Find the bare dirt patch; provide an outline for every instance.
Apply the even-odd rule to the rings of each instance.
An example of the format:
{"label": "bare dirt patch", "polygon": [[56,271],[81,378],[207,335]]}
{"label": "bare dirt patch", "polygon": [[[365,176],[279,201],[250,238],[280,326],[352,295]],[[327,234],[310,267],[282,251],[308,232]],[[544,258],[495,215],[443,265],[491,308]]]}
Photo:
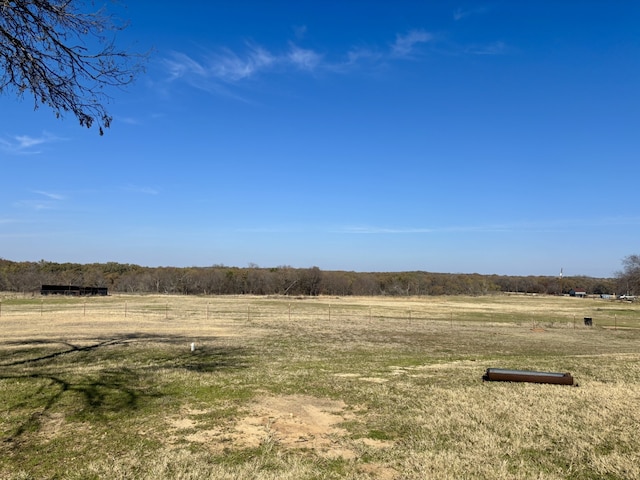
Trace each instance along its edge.
{"label": "bare dirt patch", "polygon": [[245,439],[254,442],[259,439],[246,434],[262,430],[261,434],[270,436],[277,443],[287,448],[301,448],[310,449],[323,456],[334,457],[352,458],[356,455],[352,451],[339,447],[339,438],[346,435],[346,431],[336,425],[347,419],[344,402],[318,398],[310,396],[293,395],[281,397],[266,397],[257,402],[253,408],[254,414],[242,419],[237,428],[245,432]]}
{"label": "bare dirt patch", "polygon": [[[221,453],[227,448],[255,448],[267,442],[272,442],[286,449],[303,449],[310,450],[321,457],[352,459],[356,457],[354,450],[345,444],[347,431],[339,427],[340,423],[353,417],[346,409],[345,402],[302,395],[291,395],[275,397],[262,397],[251,404],[249,414],[237,421],[234,425],[212,429],[198,429],[198,423],[185,412],[188,418],[173,419],[169,422],[175,431],[174,440],[181,429],[199,430],[184,436],[187,441],[205,444],[214,453]],[[391,447],[388,441],[380,444],[368,442],[366,446],[381,448]]]}
{"label": "bare dirt patch", "polygon": [[39,413],[32,416],[32,420],[36,419],[40,422],[39,433],[41,437],[49,440],[57,437],[64,429],[66,422],[63,414],[52,412],[45,412],[41,414]]}

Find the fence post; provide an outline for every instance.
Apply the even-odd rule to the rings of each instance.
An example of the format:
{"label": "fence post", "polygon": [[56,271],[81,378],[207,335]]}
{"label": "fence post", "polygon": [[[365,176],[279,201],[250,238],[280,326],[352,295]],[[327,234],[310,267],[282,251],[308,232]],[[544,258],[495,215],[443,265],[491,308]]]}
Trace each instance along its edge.
{"label": "fence post", "polygon": [[209,318],[209,301],[206,306],[206,319],[208,322]]}
{"label": "fence post", "polygon": [[250,319],[250,305],[247,305],[247,320],[249,323]]}
{"label": "fence post", "polygon": [[291,320],[291,305],[289,302],[288,309],[288,319],[290,323]]}

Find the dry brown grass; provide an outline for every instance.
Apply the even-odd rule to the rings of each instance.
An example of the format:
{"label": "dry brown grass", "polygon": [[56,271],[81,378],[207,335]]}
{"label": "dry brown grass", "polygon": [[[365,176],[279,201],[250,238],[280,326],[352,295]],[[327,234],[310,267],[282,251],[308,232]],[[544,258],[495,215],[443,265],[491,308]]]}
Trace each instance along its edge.
{"label": "dry brown grass", "polygon": [[[5,298],[0,313],[0,479],[39,478],[260,478],[271,479],[354,478],[411,479],[434,478],[576,478],[639,478],[640,372],[640,309],[635,304],[557,297],[518,296],[399,298],[325,298],[124,296],[93,299]],[[580,384],[580,388],[537,384],[483,383],[480,378],[486,367],[570,371]],[[593,317],[595,327],[584,327],[582,317]]]}

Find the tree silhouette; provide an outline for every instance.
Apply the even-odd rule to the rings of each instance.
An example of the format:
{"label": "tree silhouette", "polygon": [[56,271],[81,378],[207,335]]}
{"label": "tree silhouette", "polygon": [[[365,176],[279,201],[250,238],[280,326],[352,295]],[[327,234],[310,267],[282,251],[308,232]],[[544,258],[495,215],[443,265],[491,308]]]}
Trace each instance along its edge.
{"label": "tree silhouette", "polygon": [[20,99],[27,93],[33,96],[35,110],[41,105],[49,106],[58,118],[70,111],[79,121],[80,125],[89,128],[96,122],[101,136],[110,125],[113,117],[105,109],[105,104],[110,98],[104,90],[109,87],[123,87],[131,83],[142,68],[142,60],[147,56],[119,50],[110,35],[127,27],[102,10],[87,12],[92,3],[81,0],[0,0],[0,93],[14,92]]}
{"label": "tree silhouette", "polygon": [[625,257],[622,261],[623,267],[624,267],[622,271],[617,273],[618,287],[627,295],[635,295],[640,294],[640,255],[633,254]]}

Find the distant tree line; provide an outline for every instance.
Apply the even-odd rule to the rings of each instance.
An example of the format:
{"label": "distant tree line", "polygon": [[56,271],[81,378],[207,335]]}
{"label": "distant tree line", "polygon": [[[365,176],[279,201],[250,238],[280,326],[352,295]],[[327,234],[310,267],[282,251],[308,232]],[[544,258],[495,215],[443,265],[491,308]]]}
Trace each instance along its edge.
{"label": "distant tree line", "polygon": [[259,295],[305,295],[363,296],[482,295],[500,292],[551,294],[568,293],[572,290],[583,290],[590,294],[627,293],[628,279],[616,278],[525,276],[433,273],[420,271],[406,272],[373,272],[323,271],[317,267],[297,268],[286,266],[263,268],[253,265],[243,268],[216,265],[208,267],[150,267],[112,262],[86,264],[49,262],[42,260],[38,262],[17,262],[0,259],[0,291],[38,292],[42,284],[75,285],[89,287],[107,287],[110,292],[200,295],[250,294]]}

